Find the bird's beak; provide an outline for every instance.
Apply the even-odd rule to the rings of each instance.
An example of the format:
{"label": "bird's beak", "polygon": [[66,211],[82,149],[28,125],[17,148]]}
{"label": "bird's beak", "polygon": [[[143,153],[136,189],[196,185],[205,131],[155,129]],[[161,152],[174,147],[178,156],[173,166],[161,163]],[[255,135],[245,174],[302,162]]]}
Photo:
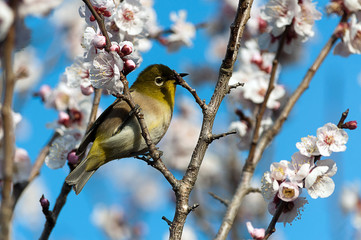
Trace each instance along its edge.
{"label": "bird's beak", "polygon": [[184,77],[190,74],[187,73],[180,73],[178,74],[182,77]]}

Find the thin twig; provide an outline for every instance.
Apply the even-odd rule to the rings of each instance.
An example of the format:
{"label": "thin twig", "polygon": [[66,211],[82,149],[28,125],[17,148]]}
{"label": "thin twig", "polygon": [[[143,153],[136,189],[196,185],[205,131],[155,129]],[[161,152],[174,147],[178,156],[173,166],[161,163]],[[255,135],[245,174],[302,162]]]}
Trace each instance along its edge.
{"label": "thin twig", "polygon": [[48,214],[45,214],[46,218],[46,220],[44,228],[39,240],[47,240],[49,237],[57,221],[59,214],[66,202],[68,194],[69,194],[72,188],[65,182],[64,182],[60,193],[58,197],[54,206],[53,210],[51,212],[50,210]]}
{"label": "thin twig", "polygon": [[88,8],[91,12],[98,24],[99,28],[106,39],[106,44],[105,49],[108,53],[110,51],[111,43],[109,36],[105,27],[104,20],[104,16],[97,13],[94,8],[91,4],[90,0],[83,0],[83,1],[87,6]]}
{"label": "thin twig", "polygon": [[275,226],[287,203],[281,200],[277,207],[275,214],[274,214],[272,219],[265,233],[265,237],[262,239],[264,240],[268,239],[271,235],[273,233],[276,231]]}
{"label": "thin twig", "polygon": [[227,93],[228,95],[231,91],[232,90],[237,88],[241,86],[243,87],[245,83],[238,82],[238,83],[231,85],[228,86],[228,90]]}
{"label": "thin twig", "polygon": [[195,89],[191,88],[189,84],[175,71],[174,71],[176,78],[176,80],[177,84],[188,90],[191,93],[195,100],[204,112],[206,110],[208,106],[207,105],[205,102],[205,100],[201,100],[197,93]]}
{"label": "thin twig", "polygon": [[246,167],[252,166],[251,162],[252,162],[259,138],[262,120],[267,107],[267,103],[272,92],[275,86],[275,78],[278,67],[279,61],[280,56],[283,50],[284,45],[287,34],[290,29],[290,25],[288,25],[282,35],[278,47],[277,51],[272,64],[272,68],[270,76],[269,84],[262,103],[259,108],[258,112],[256,116],[256,121],[254,129],[253,136],[249,152],[248,157],[246,161],[245,166]]}
{"label": "thin twig", "polygon": [[212,192],[208,192],[208,194],[212,196],[213,198],[217,200],[221,203],[227,207],[228,207],[228,206],[230,202],[231,201],[222,198],[217,195],[216,194]]}
{"label": "thin twig", "polygon": [[251,187],[247,189],[246,194],[246,195],[252,193],[260,193],[261,194],[262,193],[261,189],[257,188],[251,188]]}
{"label": "thin twig", "polygon": [[15,79],[13,68],[13,57],[12,55],[15,43],[16,28],[17,16],[18,16],[17,12],[18,0],[10,1],[9,5],[14,13],[14,20],[4,41],[3,50],[3,57],[5,84],[5,93],[3,105],[1,109],[4,136],[3,138],[4,158],[2,166],[3,181],[2,190],[2,195],[0,213],[0,217],[1,233],[2,239],[6,240],[11,238],[11,224],[13,213],[13,199],[11,194],[12,186],[14,153],[15,147],[15,140],[13,124],[12,107]]}
{"label": "thin twig", "polygon": [[344,123],[344,122],[346,119],[348,115],[349,111],[349,109],[347,109],[347,110],[343,112],[341,118],[338,123],[337,126],[338,128],[342,128],[341,127]]}
{"label": "thin twig", "polygon": [[164,216],[162,216],[162,220],[164,220],[168,225],[169,226],[173,225],[172,224],[172,222]]}
{"label": "thin twig", "polygon": [[224,133],[218,134],[214,134],[210,137],[209,142],[210,140],[210,143],[214,141],[215,140],[217,140],[224,137],[235,134],[238,132],[234,130],[232,130]]}

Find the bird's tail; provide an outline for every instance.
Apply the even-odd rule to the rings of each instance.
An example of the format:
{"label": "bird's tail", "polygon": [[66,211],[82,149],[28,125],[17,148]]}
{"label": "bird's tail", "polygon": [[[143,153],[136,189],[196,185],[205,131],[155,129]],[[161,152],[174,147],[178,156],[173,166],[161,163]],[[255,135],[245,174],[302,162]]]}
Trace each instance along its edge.
{"label": "bird's tail", "polygon": [[95,171],[96,170],[86,171],[86,163],[88,160],[88,158],[86,158],[82,161],[81,161],[79,165],[67,176],[65,180],[67,184],[72,185],[75,192],[78,195],[81,191],[87,182],[94,173]]}

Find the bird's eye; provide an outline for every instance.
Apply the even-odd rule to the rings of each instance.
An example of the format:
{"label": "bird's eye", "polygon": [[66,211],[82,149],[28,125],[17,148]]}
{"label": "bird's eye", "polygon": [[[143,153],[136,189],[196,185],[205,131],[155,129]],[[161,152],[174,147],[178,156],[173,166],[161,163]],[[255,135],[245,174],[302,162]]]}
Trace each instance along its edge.
{"label": "bird's eye", "polygon": [[164,83],[164,79],[161,77],[156,77],[155,80],[155,84],[158,86],[162,86]]}

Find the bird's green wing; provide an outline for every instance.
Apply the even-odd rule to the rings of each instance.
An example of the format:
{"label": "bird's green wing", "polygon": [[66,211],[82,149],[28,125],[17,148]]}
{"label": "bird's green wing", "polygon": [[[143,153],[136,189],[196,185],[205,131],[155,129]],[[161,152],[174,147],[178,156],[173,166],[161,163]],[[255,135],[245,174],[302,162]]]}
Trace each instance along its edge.
{"label": "bird's green wing", "polygon": [[76,153],[78,156],[83,153],[84,153],[89,143],[94,141],[96,137],[96,133],[98,129],[99,126],[107,119],[109,114],[111,113],[114,108],[115,105],[121,101],[122,100],[117,98],[108,108],[103,111],[103,112],[96,120],[92,125],[83,138],[83,139],[76,152]]}

